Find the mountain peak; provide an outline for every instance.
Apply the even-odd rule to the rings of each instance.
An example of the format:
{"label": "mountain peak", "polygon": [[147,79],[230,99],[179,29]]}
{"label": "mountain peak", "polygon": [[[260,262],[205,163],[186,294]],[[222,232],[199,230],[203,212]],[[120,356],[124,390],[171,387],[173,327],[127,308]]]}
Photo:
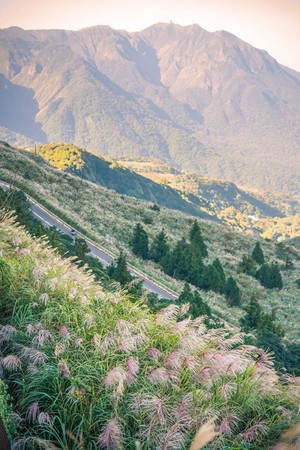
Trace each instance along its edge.
{"label": "mountain peak", "polygon": [[[50,30],[25,31],[15,27],[0,32],[2,37],[0,72],[11,82],[10,89],[17,94],[1,104],[0,137],[16,144],[22,131],[22,145],[27,138],[32,139],[33,124],[26,130],[20,127],[24,120],[13,121],[14,111],[26,111],[24,99],[29,97],[31,112],[28,116],[49,141],[68,141],[108,156],[139,156],[157,158],[186,171],[195,171],[214,178],[226,178],[238,184],[282,191],[298,191],[300,184],[298,171],[299,155],[298,145],[300,132],[300,78],[298,74],[280,65],[266,52],[255,48],[226,31],[209,32],[197,25],[182,26],[174,23],[157,23],[139,32],[132,33],[101,25],[76,31]],[[9,85],[4,79],[0,89]],[[2,98],[8,97],[1,90]],[[6,117],[11,117],[9,126]]]}

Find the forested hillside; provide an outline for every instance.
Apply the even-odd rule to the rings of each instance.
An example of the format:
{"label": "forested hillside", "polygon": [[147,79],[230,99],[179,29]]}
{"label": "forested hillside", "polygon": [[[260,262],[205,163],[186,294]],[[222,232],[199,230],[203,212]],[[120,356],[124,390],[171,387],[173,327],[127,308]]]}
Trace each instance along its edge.
{"label": "forested hillside", "polygon": [[[185,245],[190,243],[189,233],[195,218],[180,212],[175,212],[153,204],[122,195],[53,168],[36,155],[3,146],[0,154],[1,178],[10,181],[32,195],[49,208],[100,243],[117,257],[120,251],[124,252],[128,260],[158,280],[180,293],[184,287],[186,277],[173,272],[165,273],[159,263],[149,258],[145,259],[135,256],[131,245],[135,226],[140,223],[147,234],[150,248],[158,235],[164,230],[169,248],[173,252],[179,244],[186,254]],[[254,276],[263,264],[252,261],[252,255],[257,239],[233,232],[226,226],[216,224],[210,221],[200,220],[201,233],[209,255],[204,257],[204,266],[209,268],[215,260],[219,258],[227,279],[231,277],[235,280],[240,291],[241,308],[228,305],[224,294],[210,289],[210,285],[204,287],[199,284],[202,298],[210,307],[214,313],[238,326],[244,314],[244,308],[250,305],[251,298],[258,300],[265,312],[271,313],[274,307],[277,311],[277,321],[283,329],[287,343],[298,342],[299,336],[298,322],[299,316],[297,305],[299,293],[298,283],[299,273],[299,254],[295,247],[259,240],[267,266],[256,276]],[[274,263],[279,270],[283,285],[282,289],[262,285],[261,280],[261,272],[267,277],[268,269]]]}

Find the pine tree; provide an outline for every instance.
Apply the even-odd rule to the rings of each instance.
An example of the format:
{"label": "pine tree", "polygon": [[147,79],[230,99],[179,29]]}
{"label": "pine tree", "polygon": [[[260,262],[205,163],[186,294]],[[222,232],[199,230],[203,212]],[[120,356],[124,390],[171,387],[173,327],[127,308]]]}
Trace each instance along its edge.
{"label": "pine tree", "polygon": [[15,210],[17,216],[18,222],[24,225],[29,225],[33,217],[30,209],[30,205],[25,194],[21,191],[10,191],[7,196],[6,203],[7,208]]}
{"label": "pine tree", "polygon": [[[51,227],[47,230],[47,236],[49,244],[53,247],[57,249],[60,253],[64,253],[65,248],[63,243],[62,240],[62,234],[55,226]],[[88,251],[89,253],[89,248]]]}
{"label": "pine tree", "polygon": [[241,300],[240,290],[237,284],[235,279],[233,277],[229,277],[227,280],[225,294],[226,294],[227,304],[230,306],[240,306]]}
{"label": "pine tree", "polygon": [[198,291],[195,291],[193,297],[190,307],[189,312],[192,318],[194,319],[200,316],[204,315],[208,317],[211,317],[211,310],[208,304],[203,300]]}
{"label": "pine tree", "polygon": [[255,262],[260,265],[264,264],[264,255],[259,242],[257,241],[254,248],[252,253],[252,257]]}
{"label": "pine tree", "polygon": [[220,292],[222,283],[221,282],[220,274],[213,264],[208,264],[210,265],[205,266],[202,273],[201,282],[199,286],[197,286],[205,290],[212,290],[215,292]]}
{"label": "pine tree", "polygon": [[252,296],[248,305],[245,307],[246,315],[240,319],[240,323],[241,325],[242,331],[247,332],[259,328],[262,316],[262,309],[259,303],[256,298]]}
{"label": "pine tree", "polygon": [[189,275],[189,263],[190,265],[189,256],[189,252],[190,246],[183,237],[182,239],[178,241],[174,249],[171,253],[168,263],[168,267],[164,267],[164,270],[171,276],[175,278],[183,280],[187,280]]}
{"label": "pine tree", "polygon": [[150,252],[150,258],[159,263],[162,261],[165,256],[169,254],[170,250],[164,230],[161,231],[161,232],[156,235],[152,244]]}
{"label": "pine tree", "polygon": [[130,243],[132,251],[135,255],[142,258],[143,259],[147,259],[149,255],[148,236],[147,232],[143,228],[140,223],[137,223],[134,229],[133,235],[132,239]]}
{"label": "pine tree", "polygon": [[74,244],[74,252],[78,259],[84,262],[85,258],[90,251],[90,250],[85,240],[81,238],[76,238]]}
{"label": "pine tree", "polygon": [[199,257],[205,258],[208,254],[207,248],[202,236],[200,228],[198,223],[197,220],[195,220],[192,227],[190,231],[190,240],[191,244],[194,249],[194,250]]}
{"label": "pine tree", "polygon": [[191,289],[189,284],[186,282],[184,285],[184,287],[179,296],[177,301],[181,304],[193,302],[193,293]]}
{"label": "pine tree", "polygon": [[239,264],[239,271],[246,274],[251,276],[255,276],[256,270],[256,263],[252,257],[253,256],[247,255],[243,255],[242,260]]}
{"label": "pine tree", "polygon": [[117,263],[112,263],[108,268],[108,275],[112,278],[117,281],[123,286],[124,286],[129,283],[133,280],[133,278],[130,273],[127,266],[126,256],[122,253],[120,253],[120,254],[116,262]]}
{"label": "pine tree", "polygon": [[275,288],[282,289],[283,287],[283,283],[281,275],[278,264],[276,263],[272,263],[270,267],[270,273],[269,278],[270,276],[270,282],[271,288]]}
{"label": "pine tree", "polygon": [[188,244],[187,251],[187,276],[186,280],[196,286],[200,287],[202,278],[203,268],[204,270],[204,265],[201,257],[197,256],[196,251],[195,253],[194,249],[191,244]]}
{"label": "pine tree", "polygon": [[274,309],[273,307],[271,314],[267,313],[262,313],[261,316],[260,320],[259,325],[257,328],[258,330],[258,334],[262,333],[266,330],[267,330],[279,336],[279,337],[283,337],[284,335],[283,329],[281,327],[277,322],[276,311],[275,307]]}
{"label": "pine tree", "polygon": [[275,288],[282,289],[283,285],[283,283],[280,271],[277,263],[272,263],[271,265],[265,264],[262,265],[261,268],[257,271],[255,276],[260,282],[263,286],[269,289]]}
{"label": "pine tree", "polygon": [[184,288],[178,298],[178,303],[184,304],[188,303],[190,305],[187,315],[192,317],[194,319],[197,317],[205,315],[206,316],[211,317],[211,312],[210,308],[206,302],[202,299],[198,291],[192,292],[192,291],[188,283],[185,283]]}
{"label": "pine tree", "polygon": [[213,262],[212,264],[217,271],[219,275],[220,280],[220,284],[219,291],[221,294],[225,292],[226,286],[226,278],[224,270],[222,265],[219,259],[217,257]]}

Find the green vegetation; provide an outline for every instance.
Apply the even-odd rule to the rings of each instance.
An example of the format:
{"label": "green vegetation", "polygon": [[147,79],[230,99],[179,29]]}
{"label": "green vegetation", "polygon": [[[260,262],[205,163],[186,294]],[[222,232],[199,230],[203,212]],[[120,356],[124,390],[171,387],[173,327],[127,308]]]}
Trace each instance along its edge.
{"label": "green vegetation", "polygon": [[271,265],[265,264],[262,265],[260,269],[256,272],[256,277],[264,287],[271,289],[274,288],[282,289],[283,287],[283,283],[280,271],[279,270],[278,264],[273,262]]}
{"label": "green vegetation", "polygon": [[[2,421],[4,428],[9,439],[15,438],[16,432],[16,428],[14,422],[13,422],[11,397],[7,394],[7,387],[5,383],[0,379],[0,418]],[[1,342],[5,339],[5,332],[7,336],[10,332],[14,332],[12,327],[8,327],[4,330],[0,329]],[[0,445],[5,443],[1,442],[0,441]],[[2,359],[1,364],[2,366]],[[0,353],[1,356],[1,350]]]}
{"label": "green vegetation", "polygon": [[229,306],[240,306],[241,294],[236,282],[233,277],[229,277],[227,281],[223,267],[218,257],[210,264],[205,266],[203,261],[208,255],[208,251],[202,235],[200,227],[197,221],[194,221],[189,233],[190,243],[183,237],[178,241],[173,250],[170,250],[170,246],[163,230],[154,238],[151,248],[150,256],[148,246],[149,238],[147,233],[139,223],[135,226],[130,244],[133,254],[144,259],[152,258],[154,254],[154,261],[159,263],[163,271],[175,278],[188,282],[201,289],[214,291],[221,294],[226,293],[227,302]]}
{"label": "green vegetation", "polygon": [[159,212],[159,208],[156,203],[200,217],[213,220],[217,220],[214,214],[207,214],[207,212],[199,210],[197,206],[190,202],[183,199],[181,193],[170,187],[162,186],[118,164],[95,155],[83,149],[70,144],[60,143],[52,143],[29,150],[41,156],[56,168],[76,175],[83,179],[90,181],[106,188],[113,189],[120,194],[124,194],[141,199],[150,201],[155,203],[152,208],[152,211]]}
{"label": "green vegetation", "polygon": [[206,178],[197,174],[180,172],[162,161],[145,158],[124,158],[117,160],[124,166],[156,182],[182,192],[183,197],[187,199],[202,211],[217,217],[222,222],[228,224],[233,230],[240,230],[250,234],[259,234],[265,238],[280,240],[298,236],[300,232],[299,216],[300,212],[300,195],[286,195],[254,190],[253,192],[229,182]]}
{"label": "green vegetation", "polygon": [[273,368],[269,356],[256,348],[244,345],[244,336],[225,329],[208,331],[201,320],[182,319],[187,312],[186,305],[172,305],[154,315],[140,302],[133,303],[121,293],[107,293],[92,279],[91,275],[68,260],[64,260],[40,240],[33,240],[23,229],[15,227],[11,219],[3,217],[0,226],[0,243],[5,263],[10,269],[10,288],[6,296],[12,307],[12,314],[1,317],[0,332],[5,338],[0,353],[5,380],[13,400],[14,410],[18,415],[18,444],[31,449],[58,447],[76,450],[81,447],[87,450],[121,448],[132,450],[139,439],[144,448],[162,447],[176,449],[188,448],[199,423],[205,422],[214,413],[221,435],[214,441],[214,448],[268,449],[275,442],[280,434],[298,419],[299,387],[290,376],[281,381]]}
{"label": "green vegetation", "polygon": [[235,279],[233,277],[229,277],[226,283],[226,287],[225,291],[227,302],[229,306],[240,306],[241,302],[241,295],[240,290],[237,284]]}
{"label": "green vegetation", "polygon": [[[2,145],[0,155],[0,178],[9,181],[34,197],[52,211],[117,256],[122,251],[126,254],[128,262],[133,263],[136,267],[180,293],[184,285],[184,280],[176,280],[160,270],[160,265],[149,259],[136,258],[128,249],[134,226],[138,223],[142,224],[149,237],[150,250],[155,237],[164,229],[168,244],[172,251],[183,237],[187,239],[194,221],[193,217],[161,207],[159,212],[152,210],[153,204],[130,198],[92,184],[66,173],[50,167],[39,156]],[[266,289],[254,277],[241,272],[239,266],[245,254],[251,254],[257,239],[232,231],[227,227],[209,221],[199,221],[202,235],[209,254],[205,259],[205,266],[210,266],[218,258],[227,277],[232,276],[236,281],[241,291],[241,303],[243,308],[248,304],[252,295],[256,295],[264,311],[269,314],[273,308],[277,308],[277,317],[285,333],[284,343],[299,342],[299,328],[300,312],[298,308],[299,290],[296,283],[300,266],[299,251],[290,244],[281,244],[285,251],[279,255],[276,245],[270,241],[259,240],[267,265],[277,261],[280,268],[283,285],[279,295],[277,289]],[[217,292],[203,290],[200,295],[210,307],[213,313],[237,326],[243,313],[242,308],[228,307],[224,295]],[[291,259],[295,269],[282,270],[288,255]],[[144,224],[143,219],[146,215],[152,219],[152,224]]]}
{"label": "green vegetation", "polygon": [[275,308],[271,313],[264,313],[257,299],[253,296],[250,301],[249,305],[245,309],[246,313],[245,316],[241,318],[240,323],[243,331],[251,334],[250,342],[255,345],[267,349],[273,353],[276,368],[281,369],[284,367],[287,371],[300,375],[300,346],[297,344],[291,344],[285,345],[282,339],[284,335],[284,331],[280,325],[278,325]]}
{"label": "green vegetation", "polygon": [[149,256],[149,251],[148,236],[146,232],[139,222],[137,223],[135,227],[133,232],[133,236],[130,244],[132,251],[134,255],[142,258],[143,259],[147,259]]}
{"label": "green vegetation", "polygon": [[264,260],[264,255],[259,242],[256,242],[256,243],[251,256],[252,256],[252,258],[257,264],[261,265],[264,263],[265,259]]}

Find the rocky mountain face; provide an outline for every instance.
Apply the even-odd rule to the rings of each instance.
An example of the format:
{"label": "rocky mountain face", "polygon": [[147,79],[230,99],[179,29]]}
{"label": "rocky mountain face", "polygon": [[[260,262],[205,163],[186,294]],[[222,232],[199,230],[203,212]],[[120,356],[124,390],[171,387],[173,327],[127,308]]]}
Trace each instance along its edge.
{"label": "rocky mountain face", "polygon": [[300,74],[279,64],[266,52],[255,48],[226,32],[210,33],[196,25],[184,27],[173,24],[157,24],[141,32],[132,33],[114,30],[106,26],[99,26],[78,31],[50,30],[26,31],[16,27],[0,30],[0,138],[15,144],[30,145],[36,142],[64,141],[87,147],[100,154],[114,157],[125,156],[158,158],[184,171],[195,171],[206,176],[227,179],[245,186],[253,186],[275,191],[298,192],[300,185],[299,169],[300,113]]}

